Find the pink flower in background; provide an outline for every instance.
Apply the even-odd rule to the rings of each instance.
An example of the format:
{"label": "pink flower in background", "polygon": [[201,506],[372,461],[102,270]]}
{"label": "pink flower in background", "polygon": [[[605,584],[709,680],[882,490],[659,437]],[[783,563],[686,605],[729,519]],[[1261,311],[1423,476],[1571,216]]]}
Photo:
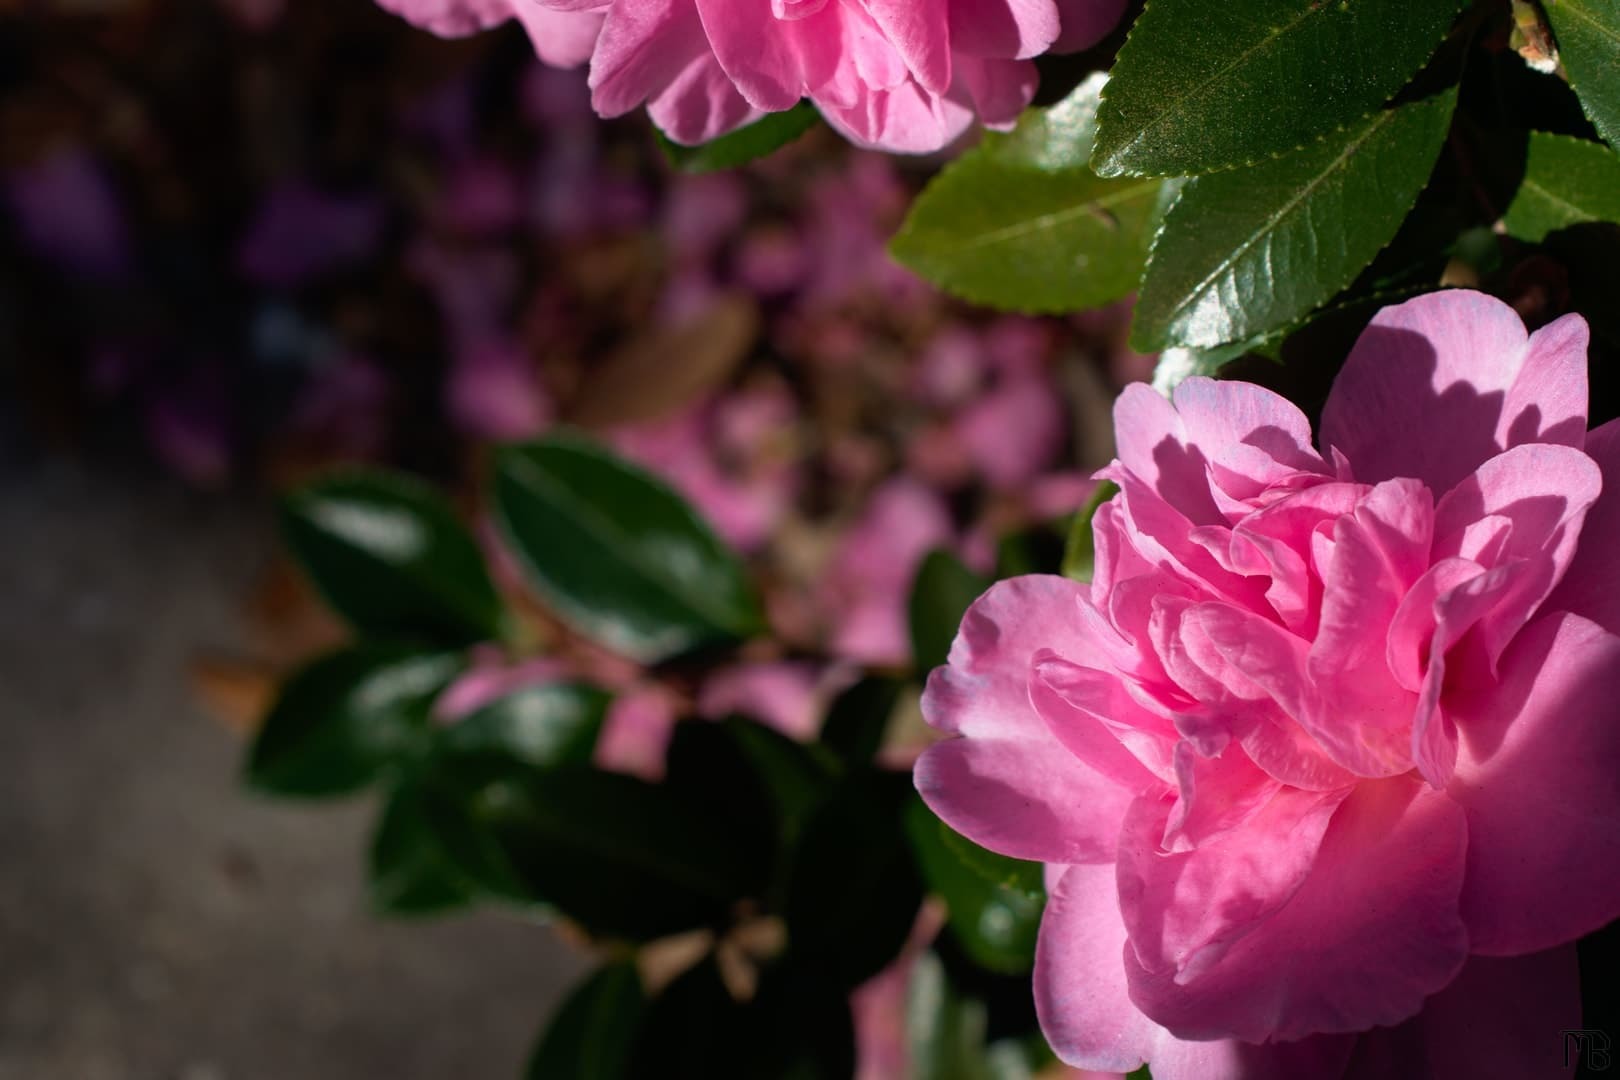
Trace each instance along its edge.
{"label": "pink flower in background", "polygon": [[874,665],[901,665],[909,660],[911,649],[907,623],[907,600],[919,565],[930,550],[949,545],[955,536],[948,510],[938,494],[904,477],[890,480],[872,495],[862,516],[843,537],[822,579],[821,605],[832,625],[830,649],[841,658]]}
{"label": "pink flower in background", "polygon": [[54,150],[35,163],[8,171],[0,181],[0,201],[9,209],[22,242],[40,257],[73,274],[100,279],[117,277],[127,273],[131,260],[129,233],[119,196],[104,168],[88,150],[77,146],[67,146]]}
{"label": "pink flower in background", "polygon": [[645,105],[655,123],[678,142],[702,143],[808,97],[834,127],[858,144],[903,152],[929,152],[943,147],[979,118],[991,126],[1009,126],[1033,95],[1037,76],[1031,58],[1054,48],[1074,50],[1093,44],[1113,28],[1125,6],[1122,0],[770,0],[549,0],[380,0],[383,6],[438,34],[470,34],[514,16],[522,19],[543,60],[564,67],[589,59],[594,106],[602,116],[618,116]]}
{"label": "pink flower in background", "polygon": [[1156,1078],[1386,1076],[1393,1060],[1426,1076],[1545,1076],[1559,1073],[1558,1030],[1580,1026],[1573,940],[1620,915],[1620,734],[1613,702],[1620,673],[1620,573],[1608,544],[1620,524],[1620,423],[1586,432],[1586,325],[1571,315],[1529,336],[1511,308],[1479,293],[1441,292],[1381,312],[1356,345],[1324,409],[1318,453],[1306,418],[1287,401],[1254,385],[1189,378],[1168,401],[1141,384],[1128,387],[1114,408],[1120,457],[1104,474],[1122,489],[1095,517],[1097,566],[1091,586],[1040,575],[1000,582],[967,613],[948,665],[931,675],[923,711],[950,738],[926,750],[914,773],[921,795],[952,826],[994,851],[1047,863],[1049,891],[1034,976],[1042,1028],[1063,1059],[1085,1068],[1131,1070],[1148,1061]]}
{"label": "pink flower in background", "polygon": [[297,180],[276,186],[267,194],[241,240],[237,257],[238,269],[251,281],[279,287],[297,286],[311,277],[342,268],[369,257],[379,245],[386,220],[384,206],[372,195],[336,195]]}
{"label": "pink flower in background", "polygon": [[537,436],[553,420],[553,402],[539,380],[533,362],[519,343],[503,338],[485,338],[457,349],[447,381],[448,410],[458,429],[477,438],[495,441],[514,441]]}

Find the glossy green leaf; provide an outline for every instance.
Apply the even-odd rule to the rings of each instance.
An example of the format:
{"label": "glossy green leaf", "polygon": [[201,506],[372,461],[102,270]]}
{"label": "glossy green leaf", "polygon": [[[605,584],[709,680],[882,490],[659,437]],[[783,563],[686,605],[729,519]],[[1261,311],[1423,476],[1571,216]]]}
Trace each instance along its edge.
{"label": "glossy green leaf", "polygon": [[951,830],[919,801],[908,812],[907,831],[926,886],[946,902],[951,931],[973,961],[992,971],[1007,974],[1027,973],[1031,968],[1044,900],[1040,865],[989,853]]}
{"label": "glossy green leaf", "polygon": [[791,109],[769,114],[754,122],[702,145],[688,146],[677,143],[659,132],[659,140],[668,161],[683,172],[702,173],[731,169],[768,155],[801,137],[820,122],[820,113],[806,101]]}
{"label": "glossy green leaf", "polygon": [[431,740],[430,712],[434,698],[460,671],[464,662],[458,654],[420,651],[405,646],[365,644],[320,657],[286,681],[255,738],[247,762],[247,780],[257,788],[277,794],[293,796],[329,796],[350,793],[370,783],[391,766],[414,759],[424,751]]}
{"label": "glossy green leaf", "polygon": [[1094,573],[1095,545],[1093,530],[1093,519],[1101,506],[1119,492],[1119,488],[1110,481],[1101,481],[1097,486],[1088,502],[1075,515],[1071,524],[1062,565],[1062,574],[1073,580],[1089,583]]}
{"label": "glossy green leaf", "polygon": [[1206,0],[1150,0],[1118,56],[1099,109],[1092,166],[1099,175],[1188,176],[1239,167],[1302,148],[1340,126],[1354,126],[1403,87],[1435,52],[1462,6],[1461,0],[1250,0],[1244,3],[1211,3]]}
{"label": "glossy green leaf", "polygon": [[590,763],[611,697],[603,691],[586,685],[559,683],[524,688],[492,702],[440,731],[439,742],[445,751],[462,754],[487,753],[504,755],[537,767]]}
{"label": "glossy green leaf", "polygon": [[500,629],[501,606],[477,544],[448,503],[433,489],[399,473],[347,472],[321,479],[290,494],[282,504],[281,530],[290,551],[331,606],[357,630],[372,635],[460,644],[497,637]]}
{"label": "glossy green leaf", "polygon": [[850,988],[860,984],[894,960],[906,940],[921,903],[922,889],[904,830],[906,807],[915,800],[909,774],[874,772],[852,774],[820,807],[806,824],[794,855],[785,914],[791,951],[833,981]]}
{"label": "glossy green leaf", "polygon": [[526,1075],[529,1080],[631,1080],[632,1053],[648,1004],[634,963],[627,961],[606,965],[577,987],[556,1011],[531,1058]]}
{"label": "glossy green leaf", "polygon": [[847,765],[858,766],[869,763],[882,747],[904,684],[900,680],[881,676],[866,676],[837,696],[829,707],[819,740]]}
{"label": "glossy green leaf", "polygon": [[1502,221],[1510,235],[1529,242],[1541,242],[1548,233],[1581,223],[1596,221],[1620,222],[1620,155],[1598,143],[1541,132],[1531,132],[1524,177]]}
{"label": "glossy green leaf", "polygon": [[368,889],[372,910],[385,915],[435,915],[466,905],[475,895],[444,848],[424,805],[423,794],[418,784],[407,782],[390,793],[382,818],[374,832],[369,857]]}
{"label": "glossy green leaf", "polygon": [[1186,184],[1156,239],[1137,304],[1131,342],[1139,352],[1157,352],[1172,346],[1211,347],[1258,336],[1296,320],[1346,287],[1393,237],[1427,181],[1447,133],[1456,95],[1454,87],[1437,96],[1375,113],[1331,137],[1295,153],[1242,170],[1200,177]]}
{"label": "glossy green leaf", "polygon": [[967,609],[990,585],[990,581],[965,566],[956,556],[945,550],[936,550],[929,553],[920,565],[914,579],[908,602],[908,615],[915,670],[922,674],[946,662],[950,647]]}
{"label": "glossy green leaf", "polygon": [[1175,184],[1156,181],[1105,181],[1092,174],[1087,163],[1102,75],[1087,80],[1066,100],[1046,110],[1030,110],[1011,134],[986,133],[982,143],[945,168],[916,200],[890,248],[896,259],[943,289],[977,303],[1018,311],[1061,312],[1100,306],[1133,292],[1146,259],[1151,237]]}
{"label": "glossy green leaf", "polygon": [[1620,68],[1620,0],[1543,0],[1542,6],[1556,36],[1560,59],[1585,112],[1600,134],[1614,147],[1620,148]]}
{"label": "glossy green leaf", "polygon": [[644,662],[653,662],[703,646],[735,641],[761,629],[760,607],[739,560],[676,492],[644,472],[584,439],[558,437],[503,449],[497,457],[494,490],[498,521],[537,589],[558,614],[595,640]]}
{"label": "glossy green leaf", "polygon": [[528,899],[555,909],[596,935],[642,941],[724,921],[732,903],[750,890],[755,870],[734,842],[731,822],[681,800],[672,790],[627,776],[571,766],[537,770],[503,757],[481,756],[444,762],[434,778],[441,796],[457,800],[473,832],[485,839]]}

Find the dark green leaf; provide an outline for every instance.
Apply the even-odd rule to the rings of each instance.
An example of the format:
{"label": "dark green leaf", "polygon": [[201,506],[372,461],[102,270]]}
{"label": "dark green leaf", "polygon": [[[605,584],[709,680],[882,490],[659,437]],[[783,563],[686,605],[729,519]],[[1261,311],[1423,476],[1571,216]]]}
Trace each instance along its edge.
{"label": "dark green leaf", "polygon": [[643,662],[654,662],[701,646],[733,641],[760,630],[761,612],[740,562],[677,494],[649,475],[585,440],[558,437],[501,450],[496,462],[495,499],[499,522],[538,590],[559,615],[598,641]]}
{"label": "dark green leaf", "polygon": [[1245,3],[1211,3],[1206,0],[1150,0],[1117,58],[1100,107],[1092,164],[1098,175],[1186,176],[1243,166],[1298,149],[1340,126],[1353,126],[1404,86],[1440,44],[1462,5],[1461,0],[1251,0]]}
{"label": "dark green leaf", "polygon": [[866,676],[840,694],[830,705],[822,730],[820,741],[849,766],[860,766],[869,763],[881,749],[903,686],[900,680],[879,676]]}
{"label": "dark green leaf", "polygon": [[1548,233],[1577,224],[1594,221],[1620,222],[1620,156],[1599,143],[1541,132],[1531,132],[1524,178],[1502,221],[1510,235],[1529,242],[1540,242]]}
{"label": "dark green leaf", "polygon": [[1007,974],[1025,973],[1031,969],[1044,898],[1040,865],[1011,859],[987,851],[951,831],[921,802],[912,804],[907,823],[912,848],[927,887],[946,902],[951,931],[974,962],[992,971]]}
{"label": "dark green leaf", "polygon": [[909,627],[916,672],[926,672],[946,662],[951,644],[967,609],[990,585],[989,581],[967,567],[947,550],[934,550],[927,555],[914,578],[908,605]]}
{"label": "dark green leaf", "polygon": [[476,834],[486,838],[529,899],[551,906],[596,935],[644,940],[725,921],[732,903],[751,889],[754,871],[733,841],[733,824],[679,799],[670,789],[626,776],[571,766],[540,770],[503,758],[481,756],[467,760],[445,758],[434,776],[442,792],[453,793]]}
{"label": "dark green leaf", "polygon": [[825,750],[812,744],[801,743],[761,723],[732,717],[723,726],[752,765],[772,800],[786,842],[791,842],[806,818],[832,789],[837,772],[836,761]]}
{"label": "dark green leaf", "polygon": [[1620,148],[1620,80],[1615,76],[1620,70],[1620,5],[1613,0],[1544,0],[1543,6],[1556,37],[1560,58],[1584,110],[1602,136],[1613,146]]}
{"label": "dark green leaf", "polygon": [[741,1051],[741,1067],[733,1075],[770,1080],[847,1080],[856,1074],[855,1034],[848,989],[822,979],[790,956],[781,959],[764,970],[755,998],[747,1004],[737,1042]]}
{"label": "dark green leaf", "polygon": [[686,146],[675,142],[659,132],[659,141],[669,161],[682,172],[701,173],[731,169],[772,153],[781,147],[798,139],[820,121],[820,115],[809,102],[802,102],[794,108],[770,114],[744,127],[699,146]]}
{"label": "dark green leaf", "polygon": [[804,962],[846,988],[856,986],[894,960],[906,940],[921,903],[922,890],[904,831],[904,811],[915,798],[908,774],[871,772],[854,774],[823,804],[805,826],[795,853],[785,914],[791,951]]}
{"label": "dark green leaf", "polygon": [[1145,261],[1152,234],[1174,185],[1156,181],[1102,181],[1089,170],[1087,159],[1102,76],[1098,74],[1050,110],[1029,110],[1014,133],[988,133],[981,144],[944,169],[918,198],[890,249],[898,260],[941,288],[978,303],[1021,311],[1060,312],[1100,306],[1133,292]]}
{"label": "dark green leaf", "polygon": [[1262,335],[1296,320],[1343,289],[1395,234],[1428,178],[1447,132],[1456,97],[1454,88],[1435,96],[1374,114],[1327,139],[1289,155],[1242,170],[1200,177],[1185,184],[1156,241],[1137,304],[1131,344],[1140,352],[1156,352],[1171,346],[1210,347]]}
{"label": "dark green leaf", "polygon": [[462,754],[484,753],[508,755],[515,760],[541,767],[565,764],[587,764],[591,761],[600,729],[611,698],[601,690],[584,685],[559,683],[524,688],[494,701],[443,729],[438,739],[446,751]]}
{"label": "dark green leaf", "polygon": [[1073,580],[1089,583],[1094,573],[1095,549],[1093,530],[1093,520],[1098,509],[1118,492],[1119,488],[1111,482],[1105,481],[1099,483],[1085,506],[1076,513],[1071,524],[1062,565],[1062,574]]}
{"label": "dark green leaf", "polygon": [[459,654],[426,653],[404,646],[368,644],[342,650],[316,660],[288,680],[263,723],[249,752],[247,779],[254,787],[285,796],[324,796],[346,794],[367,785],[394,764],[409,760],[422,753],[431,737],[430,714],[434,698],[463,667]]}
{"label": "dark green leaf", "polygon": [[390,793],[384,814],[372,839],[368,882],[371,906],[378,913],[392,915],[434,915],[465,905],[474,895],[452,859],[447,855],[427,813],[419,786],[407,782]]}
{"label": "dark green leaf", "polygon": [[1145,1064],[1127,1075],[1126,1080],[1152,1080],[1152,1076],[1149,1064]]}
{"label": "dark green leaf", "polygon": [[602,967],[569,995],[552,1018],[530,1061],[526,1075],[531,1080],[631,1080],[631,1055],[648,1005],[634,963],[622,962]]}
{"label": "dark green leaf", "polygon": [[1283,333],[1279,331],[1259,338],[1206,348],[1171,347],[1162,351],[1155,366],[1152,385],[1162,393],[1170,393],[1183,379],[1193,376],[1215,376],[1228,363],[1244,355],[1280,341]]}
{"label": "dark green leaf", "polygon": [[650,1005],[634,1047],[630,1075],[639,1078],[741,1077],[747,1075],[739,1069],[738,1035],[745,1030],[745,1008],[730,995],[712,954],[674,980]]}
{"label": "dark green leaf", "polygon": [[282,504],[281,529],[290,551],[331,606],[361,633],[461,645],[498,636],[502,608],[474,539],[439,493],[407,476],[380,472],[353,472],[327,477],[291,493]]}

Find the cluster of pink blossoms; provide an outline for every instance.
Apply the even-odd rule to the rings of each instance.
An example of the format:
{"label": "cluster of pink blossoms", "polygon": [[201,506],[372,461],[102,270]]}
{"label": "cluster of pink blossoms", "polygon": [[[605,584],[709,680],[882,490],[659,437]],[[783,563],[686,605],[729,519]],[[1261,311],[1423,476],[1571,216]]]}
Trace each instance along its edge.
{"label": "cluster of pink blossoms", "polygon": [[991,127],[1012,125],[1033,94],[1038,79],[1031,58],[1050,51],[1072,51],[1093,45],[1115,26],[1124,7],[1123,0],[379,0],[382,6],[441,36],[467,34],[515,17],[523,23],[543,61],[564,68],[589,62],[593,104],[602,116],[618,116],[645,104],[654,122],[675,141],[697,145],[809,98],[831,125],[858,144],[900,152],[929,152],[945,146],[977,118]]}
{"label": "cluster of pink blossoms", "polygon": [[1288,401],[1249,383],[1188,379],[1168,401],[1144,386],[1128,387],[1115,408],[1119,458],[1104,474],[1122,489],[1095,517],[1096,573],[1089,587],[1058,577],[1017,577],[994,586],[967,614],[949,660],[929,681],[923,712],[949,738],[926,751],[915,772],[921,795],[952,826],[990,849],[1047,864],[1049,892],[1034,973],[1042,1029],[1063,1059],[1086,1068],[1131,1070],[1148,1060],[1157,1080],[1357,1076],[1559,1076],[1559,1030],[1581,1027],[1574,940],[1620,915],[1620,729],[1613,696],[1620,665],[1620,597],[1611,540],[1620,522],[1620,421],[1587,432],[1587,326],[1569,315],[1528,336],[1513,308],[1476,292],[1438,292],[1381,312],[1357,344],[1327,401],[1317,452],[1306,417]]}

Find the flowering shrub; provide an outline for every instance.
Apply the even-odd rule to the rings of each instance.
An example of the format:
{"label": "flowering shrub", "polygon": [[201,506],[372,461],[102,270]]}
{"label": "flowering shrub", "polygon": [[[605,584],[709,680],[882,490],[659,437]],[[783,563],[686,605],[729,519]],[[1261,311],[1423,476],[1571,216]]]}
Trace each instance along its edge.
{"label": "flowering shrub", "polygon": [[601,959],[538,1039],[532,1076],[1159,1076],[1546,1076],[1572,1067],[1566,1032],[1601,1052],[1596,980],[1620,902],[1612,691],[1620,616],[1613,558],[1620,173],[1615,12],[1592,2],[1205,0],[362,0],[322,6],[227,0],[193,14],[114,2],[23,36],[0,109],[6,331],[20,354],[62,358],[96,399],[127,404],[158,456],[195,483],[222,484],[266,442],[286,550],[349,636],[325,626],[277,656],[274,700],[253,728],[249,781],[279,796],[380,795],[368,880],[380,912],[420,915],[491,903],[561,922]]}

